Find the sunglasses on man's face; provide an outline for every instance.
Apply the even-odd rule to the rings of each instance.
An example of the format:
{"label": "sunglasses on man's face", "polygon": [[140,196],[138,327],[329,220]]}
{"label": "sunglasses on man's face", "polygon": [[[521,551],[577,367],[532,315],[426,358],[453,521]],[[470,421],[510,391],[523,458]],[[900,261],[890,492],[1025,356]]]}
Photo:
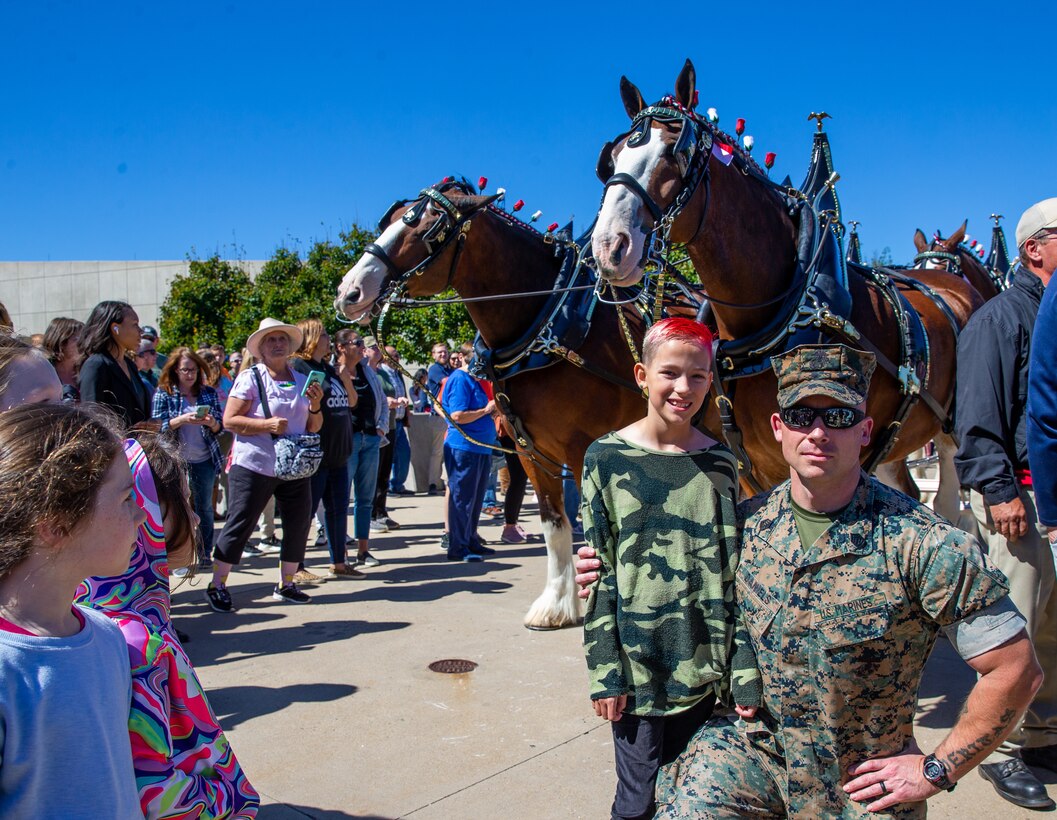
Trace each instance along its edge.
{"label": "sunglasses on man's face", "polygon": [[816,418],[822,418],[824,426],[830,429],[848,429],[863,421],[867,417],[864,412],[855,408],[846,407],[817,408],[800,405],[796,405],[780,410],[779,415],[786,427],[802,429],[812,426]]}

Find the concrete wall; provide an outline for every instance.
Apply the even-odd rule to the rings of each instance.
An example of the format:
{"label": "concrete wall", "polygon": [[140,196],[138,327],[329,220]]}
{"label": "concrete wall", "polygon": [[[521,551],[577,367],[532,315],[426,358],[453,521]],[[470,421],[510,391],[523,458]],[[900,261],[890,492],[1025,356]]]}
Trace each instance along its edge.
{"label": "concrete wall", "polygon": [[[125,300],[136,309],[141,323],[157,327],[159,306],[165,300],[172,278],[188,271],[188,261],[119,261],[0,262],[0,300],[11,314],[15,329],[23,334],[43,333],[52,318],[64,316],[85,320],[94,305],[103,300]],[[253,279],[260,270],[265,260],[244,260],[237,263]]]}

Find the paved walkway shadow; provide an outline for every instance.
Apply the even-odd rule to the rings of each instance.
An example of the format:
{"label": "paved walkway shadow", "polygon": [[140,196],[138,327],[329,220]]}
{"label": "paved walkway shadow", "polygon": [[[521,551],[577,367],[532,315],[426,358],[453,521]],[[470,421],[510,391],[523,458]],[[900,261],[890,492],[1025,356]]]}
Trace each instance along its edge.
{"label": "paved walkway shadow", "polygon": [[185,648],[195,665],[217,665],[273,655],[308,651],[320,645],[365,635],[407,628],[410,624],[405,621],[385,621],[373,622],[339,619],[307,623],[293,628],[287,623],[280,623],[276,627],[258,630],[240,630],[234,635],[203,634],[199,631],[203,626],[215,631],[218,627],[234,630],[245,624],[238,614],[230,615],[212,613],[207,610],[196,618],[180,618],[178,624],[192,635],[192,642]]}
{"label": "paved walkway shadow", "polygon": [[209,700],[220,722],[226,729],[230,729],[245,721],[265,715],[274,715],[293,703],[322,703],[334,701],[355,694],[358,690],[358,686],[335,683],[303,683],[281,687],[253,686],[231,686],[214,689],[209,692]]}
{"label": "paved walkway shadow", "polygon": [[[919,706],[915,723],[930,728],[949,728],[953,726],[969,693],[976,681],[976,674],[957,653],[948,640],[941,636],[937,640],[925,668],[918,692]],[[936,699],[935,703],[920,703]]]}
{"label": "paved walkway shadow", "polygon": [[290,804],[272,804],[260,806],[257,817],[263,820],[302,820],[307,817],[313,820],[392,820],[379,815],[354,815],[335,810],[330,810]]}

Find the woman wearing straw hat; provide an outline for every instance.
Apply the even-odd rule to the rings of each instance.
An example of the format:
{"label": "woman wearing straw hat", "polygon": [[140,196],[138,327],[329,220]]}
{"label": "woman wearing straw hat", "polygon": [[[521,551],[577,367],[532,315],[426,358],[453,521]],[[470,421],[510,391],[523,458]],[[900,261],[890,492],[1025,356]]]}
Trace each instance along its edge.
{"label": "woman wearing straw hat", "polygon": [[[227,521],[215,547],[213,579],[205,593],[211,607],[217,612],[230,612],[234,608],[225,583],[232,567],[239,562],[248,539],[269,498],[274,494],[283,532],[280,560],[280,579],[272,596],[278,600],[294,603],[307,603],[310,599],[295,584],[298,563],[304,558],[311,517],[311,478],[284,480],[275,477],[274,435],[314,433],[322,427],[321,402],[324,393],[317,383],[306,388],[307,376],[290,367],[288,357],[301,345],[303,333],[300,328],[266,317],[247,341],[246,347],[259,364],[240,373],[233,386],[224,411],[224,427],[235,434],[229,478],[229,507]],[[270,416],[266,417],[258,385],[258,375],[263,386]]]}

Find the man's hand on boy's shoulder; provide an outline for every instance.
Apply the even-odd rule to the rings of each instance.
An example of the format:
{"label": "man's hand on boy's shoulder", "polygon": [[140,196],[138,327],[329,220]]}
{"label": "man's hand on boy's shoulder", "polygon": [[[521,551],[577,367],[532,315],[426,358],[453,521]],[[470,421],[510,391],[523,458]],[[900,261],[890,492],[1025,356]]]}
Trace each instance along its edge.
{"label": "man's hand on boy's shoulder", "polygon": [[592,547],[584,545],[577,551],[578,559],[574,565],[576,570],[575,583],[579,586],[578,595],[581,599],[587,599],[590,594],[591,588],[599,579],[599,570],[601,563],[596,557],[596,552]]}
{"label": "man's hand on boy's shoulder", "polygon": [[596,715],[604,719],[612,721],[618,721],[622,716],[627,703],[627,695],[623,694],[617,696],[601,698],[592,700],[592,705]]}

